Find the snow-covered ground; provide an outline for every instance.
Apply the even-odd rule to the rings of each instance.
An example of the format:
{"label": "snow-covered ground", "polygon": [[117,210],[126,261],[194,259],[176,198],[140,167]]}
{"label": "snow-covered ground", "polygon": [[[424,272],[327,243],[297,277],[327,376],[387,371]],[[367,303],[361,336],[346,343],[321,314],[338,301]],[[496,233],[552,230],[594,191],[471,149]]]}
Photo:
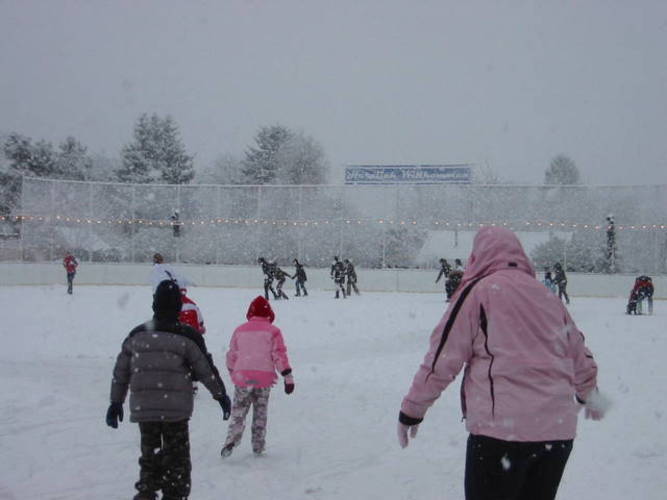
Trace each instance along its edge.
{"label": "snow-covered ground", "polygon": [[[271,395],[266,456],[254,457],[247,437],[230,458],[221,460],[219,453],[227,428],[217,404],[201,388],[190,427],[193,468],[192,500],[339,499],[353,500],[462,499],[466,431],[460,417],[457,381],[428,413],[416,439],[403,451],[396,442],[395,429],[400,402],[427,347],[427,338],[443,311],[442,296],[435,294],[370,293],[344,300],[333,300],[330,293],[314,291],[309,297],[274,303],[278,326],[282,328],[295,372],[296,390],[290,397],[277,388]],[[66,295],[63,287],[0,287],[3,320],[0,349],[0,499],[31,500],[117,500],[131,498],[138,473],[138,426],[125,420],[117,431],[104,424],[112,366],[123,339],[132,327],[150,317],[150,287],[77,287],[73,296]],[[624,314],[625,298],[609,299],[574,298],[570,308],[598,362],[600,387],[613,399],[614,407],[602,423],[580,420],[578,436],[560,488],[559,499],[606,500],[664,500],[667,490],[667,376],[664,302],[656,302],[655,316],[628,317]],[[206,341],[219,367],[233,328],[243,320],[247,306],[258,290],[192,288],[191,295],[203,309],[208,328]],[[230,390],[229,378],[221,371]]]}

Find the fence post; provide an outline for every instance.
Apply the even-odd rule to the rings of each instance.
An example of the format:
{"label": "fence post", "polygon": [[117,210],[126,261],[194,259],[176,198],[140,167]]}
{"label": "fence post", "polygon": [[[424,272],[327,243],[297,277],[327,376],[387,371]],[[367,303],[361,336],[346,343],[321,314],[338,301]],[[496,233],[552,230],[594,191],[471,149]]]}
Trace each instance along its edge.
{"label": "fence post", "polygon": [[223,240],[222,235],[222,230],[223,225],[216,222],[221,215],[221,187],[222,186],[218,185],[216,191],[216,211],[215,215],[216,225],[218,229],[216,232],[218,237],[216,244],[215,257],[215,261],[216,265],[219,265],[220,249]]}
{"label": "fence post", "polygon": [[[175,262],[178,263],[180,262],[180,242],[181,238],[180,237],[176,238],[172,238],[175,244]],[[179,183],[176,187],[176,210],[180,211],[181,186]]]}
{"label": "fence post", "polygon": [[[55,212],[55,180],[51,180],[50,183],[51,186],[50,191],[50,202],[49,217],[52,221],[54,219],[53,215]],[[53,254],[55,238],[56,228],[55,224],[52,224],[52,229],[50,233],[51,235],[49,249],[49,260],[52,261],[54,257]]]}
{"label": "fence post", "polygon": [[256,250],[255,255],[253,260],[255,261],[261,254],[261,233],[262,229],[261,216],[262,192],[262,187],[263,186],[259,185],[257,191],[257,199],[256,218],[258,221],[257,225],[256,238]]}
{"label": "fence post", "polygon": [[342,188],[339,191],[338,203],[339,221],[339,242],[337,255],[342,258],[343,242],[343,198],[343,193]]}
{"label": "fence post", "polygon": [[[93,237],[93,223],[88,223],[89,228],[88,235],[89,235],[88,250],[88,262],[92,262],[93,258],[93,252],[92,248],[94,238]],[[93,207],[93,183],[89,183],[89,188],[88,213],[91,220],[95,219],[94,218]]]}
{"label": "fence post", "polygon": [[[23,262],[24,260],[24,235],[26,227],[23,218],[14,221],[19,223],[17,225],[19,228],[19,249],[20,261]],[[19,214],[25,215],[24,208],[24,193],[25,177],[21,175],[20,201]]]}
{"label": "fence post", "polygon": [[135,231],[135,214],[136,192],[136,186],[132,184],[131,193],[131,200],[130,219],[129,223],[130,227],[130,262],[134,263],[135,261],[134,235]]}
{"label": "fence post", "polygon": [[303,185],[298,185],[298,215],[297,238],[297,259],[301,262],[303,251],[303,238],[305,227],[303,224],[302,200],[303,196]]}

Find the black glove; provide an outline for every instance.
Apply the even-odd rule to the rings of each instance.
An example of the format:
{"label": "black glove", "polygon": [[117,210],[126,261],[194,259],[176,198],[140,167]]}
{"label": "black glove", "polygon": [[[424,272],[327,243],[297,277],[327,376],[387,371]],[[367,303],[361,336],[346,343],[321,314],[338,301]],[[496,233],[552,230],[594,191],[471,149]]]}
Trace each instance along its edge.
{"label": "black glove", "polygon": [[220,398],[217,399],[222,409],[223,413],[223,420],[228,420],[230,417],[232,404],[230,399],[227,394],[223,394]]}
{"label": "black glove", "polygon": [[106,424],[114,429],[118,427],[118,422],[123,420],[123,408],[122,403],[112,402],[109,407],[107,411],[106,418]]}
{"label": "black glove", "polygon": [[289,395],[290,394],[294,391],[295,386],[293,376],[290,374],[284,377],[284,389],[285,393]]}

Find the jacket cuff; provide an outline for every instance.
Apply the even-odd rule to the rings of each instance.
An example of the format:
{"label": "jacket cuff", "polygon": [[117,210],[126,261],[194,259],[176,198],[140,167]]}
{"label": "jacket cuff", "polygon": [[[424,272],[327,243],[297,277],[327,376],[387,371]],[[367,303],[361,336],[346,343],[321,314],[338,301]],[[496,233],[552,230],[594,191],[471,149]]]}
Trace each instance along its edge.
{"label": "jacket cuff", "polygon": [[284,370],[281,373],[281,375],[284,377],[291,374],[293,369],[289,368]]}
{"label": "jacket cuff", "polygon": [[417,418],[411,417],[401,411],[400,413],[399,411],[399,422],[403,424],[408,426],[412,426],[419,425],[423,420],[423,418]]}

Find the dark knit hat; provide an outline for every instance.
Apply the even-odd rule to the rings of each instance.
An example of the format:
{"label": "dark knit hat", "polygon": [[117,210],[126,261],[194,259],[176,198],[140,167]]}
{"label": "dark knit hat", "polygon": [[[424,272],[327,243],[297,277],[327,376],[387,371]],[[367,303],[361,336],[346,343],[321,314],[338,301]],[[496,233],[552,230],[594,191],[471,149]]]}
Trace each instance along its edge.
{"label": "dark knit hat", "polygon": [[181,311],[182,301],[180,289],[176,281],[170,280],[164,280],[157,286],[153,299],[153,310],[156,315],[177,315]]}

